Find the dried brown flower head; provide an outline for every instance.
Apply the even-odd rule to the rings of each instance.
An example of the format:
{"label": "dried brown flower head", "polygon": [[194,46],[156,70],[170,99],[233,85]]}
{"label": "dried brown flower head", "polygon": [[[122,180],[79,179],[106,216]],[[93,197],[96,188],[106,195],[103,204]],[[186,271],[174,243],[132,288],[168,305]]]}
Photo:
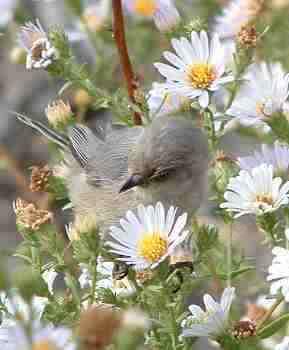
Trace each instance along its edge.
{"label": "dried brown flower head", "polygon": [[121,316],[119,312],[114,309],[110,306],[104,304],[104,305],[93,306],[83,312],[80,318],[78,330],[78,335],[79,335],[83,350],[102,350],[112,342],[113,337],[120,327],[121,325]]}
{"label": "dried brown flower head", "polygon": [[255,26],[248,24],[247,25],[243,25],[237,36],[237,40],[240,46],[243,47],[248,48],[252,48],[256,47],[257,44],[258,34],[256,30]]}
{"label": "dried brown flower head", "polygon": [[48,223],[52,221],[53,217],[52,213],[46,210],[42,210],[37,208],[35,204],[26,201],[19,198],[13,203],[13,208],[17,218],[16,220],[19,225],[31,230],[36,231],[44,224]]}
{"label": "dried brown flower head", "polygon": [[70,104],[67,101],[66,103],[62,100],[60,99],[55,101],[48,105],[45,111],[48,120],[51,125],[55,128],[65,125],[70,121],[73,115],[72,112]]}
{"label": "dried brown flower head", "polygon": [[50,169],[48,165],[46,165],[42,167],[38,166],[33,166],[32,169],[30,181],[30,190],[33,192],[45,192],[47,189],[49,181],[49,179],[52,175],[52,171]]}
{"label": "dried brown flower head", "polygon": [[242,339],[254,336],[256,335],[256,324],[255,322],[248,319],[248,320],[239,321],[234,327],[232,333],[233,336],[238,339]]}

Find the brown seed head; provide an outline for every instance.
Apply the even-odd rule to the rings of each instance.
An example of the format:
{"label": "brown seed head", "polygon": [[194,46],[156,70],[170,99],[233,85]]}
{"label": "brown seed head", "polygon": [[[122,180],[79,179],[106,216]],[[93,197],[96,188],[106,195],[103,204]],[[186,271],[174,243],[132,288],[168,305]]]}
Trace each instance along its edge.
{"label": "brown seed head", "polygon": [[30,190],[33,192],[45,192],[47,189],[49,181],[49,179],[52,175],[52,171],[50,169],[48,165],[46,165],[42,167],[38,166],[33,166],[32,169],[30,181]]}
{"label": "brown seed head", "polygon": [[14,211],[16,215],[17,219],[16,220],[19,225],[31,230],[36,231],[44,224],[48,223],[52,221],[53,217],[52,213],[46,210],[42,210],[37,208],[35,204],[27,202],[19,198],[13,203]]}
{"label": "brown seed head", "polygon": [[45,111],[48,120],[51,125],[56,128],[60,125],[66,125],[68,122],[72,117],[72,112],[70,104],[67,101],[66,103],[62,100],[60,99],[55,101],[48,105]]}
{"label": "brown seed head", "polygon": [[87,350],[102,350],[112,342],[113,337],[120,327],[121,323],[121,317],[119,313],[110,306],[104,304],[104,305],[95,306],[91,307],[82,313],[79,323],[78,333],[83,347],[80,349]]}
{"label": "brown seed head", "polygon": [[248,319],[249,320],[239,321],[234,327],[232,333],[233,336],[238,339],[242,339],[254,336],[256,335],[256,324],[255,322]]}
{"label": "brown seed head", "polygon": [[247,24],[248,25],[243,25],[237,36],[237,40],[240,46],[243,47],[248,48],[252,48],[256,47],[258,36],[255,26]]}

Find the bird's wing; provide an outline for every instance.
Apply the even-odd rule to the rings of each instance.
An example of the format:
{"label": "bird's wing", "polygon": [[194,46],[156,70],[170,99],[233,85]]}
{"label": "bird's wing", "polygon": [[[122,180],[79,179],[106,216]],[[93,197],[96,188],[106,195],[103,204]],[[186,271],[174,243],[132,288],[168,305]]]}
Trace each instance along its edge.
{"label": "bird's wing", "polygon": [[97,186],[107,183],[113,183],[122,177],[127,175],[128,171],[128,155],[131,147],[136,141],[144,128],[138,127],[129,128],[127,127],[116,127],[111,129],[107,134],[104,140],[100,138],[88,128],[84,126],[77,125],[70,131],[71,150],[74,156],[86,171],[88,183],[92,185]]}

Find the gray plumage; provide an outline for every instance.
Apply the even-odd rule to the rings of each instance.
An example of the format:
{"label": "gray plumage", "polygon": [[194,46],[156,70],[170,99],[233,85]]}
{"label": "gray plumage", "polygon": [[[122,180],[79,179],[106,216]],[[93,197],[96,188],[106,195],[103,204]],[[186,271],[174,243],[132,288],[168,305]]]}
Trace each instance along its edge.
{"label": "gray plumage", "polygon": [[188,213],[189,217],[199,208],[207,187],[208,150],[207,141],[201,130],[193,127],[191,122],[182,118],[172,117],[158,117],[147,127],[129,127],[109,126],[105,133],[103,129],[94,131],[82,125],[77,125],[69,130],[68,138],[57,134],[41,124],[18,114],[18,119],[37,130],[61,146],[65,153],[65,162],[67,166],[67,185],[75,213],[80,216],[95,215],[100,226],[105,232],[110,225],[117,224],[120,218],[124,216],[128,209],[134,210],[138,204],[155,204],[160,200],[166,207],[173,205]]}

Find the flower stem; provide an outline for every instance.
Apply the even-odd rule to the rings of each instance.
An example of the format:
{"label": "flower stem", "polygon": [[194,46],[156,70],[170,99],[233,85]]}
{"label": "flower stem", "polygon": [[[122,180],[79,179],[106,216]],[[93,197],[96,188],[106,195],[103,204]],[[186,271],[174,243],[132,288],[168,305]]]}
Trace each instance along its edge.
{"label": "flower stem", "polygon": [[280,296],[270,308],[261,319],[258,323],[257,327],[257,331],[258,330],[269,320],[273,313],[280,304],[284,301],[284,297],[282,296]]}
{"label": "flower stem", "polygon": [[229,236],[227,244],[227,271],[228,269],[227,278],[227,284],[229,288],[231,285],[231,279],[232,261],[232,239],[233,227],[233,223],[231,222],[229,226]]}
{"label": "flower stem", "polygon": [[[125,33],[123,13],[122,6],[122,0],[112,0],[113,13],[114,23],[113,28],[114,36],[118,51],[123,72],[126,82],[128,94],[130,99],[134,104],[136,103],[135,98],[136,85],[135,81],[135,77],[132,66],[129,56],[126,42]],[[142,123],[141,117],[139,113],[135,112],[133,116],[133,120],[135,125],[141,125]]]}
{"label": "flower stem", "polygon": [[97,263],[93,258],[92,265],[92,282],[91,293],[90,304],[93,305],[95,300],[96,286],[97,267]]}

